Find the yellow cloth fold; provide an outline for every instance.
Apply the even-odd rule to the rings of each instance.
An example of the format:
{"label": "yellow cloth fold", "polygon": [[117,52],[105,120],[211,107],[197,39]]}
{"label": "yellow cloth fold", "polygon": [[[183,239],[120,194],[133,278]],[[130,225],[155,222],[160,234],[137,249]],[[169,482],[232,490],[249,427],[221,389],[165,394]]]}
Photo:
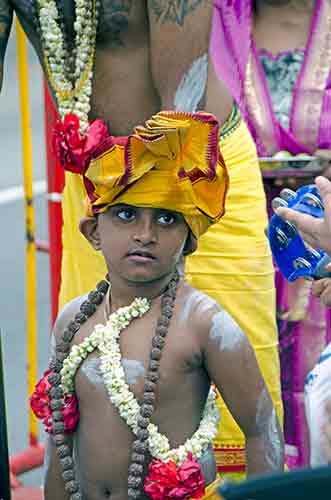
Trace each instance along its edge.
{"label": "yellow cloth fold", "polygon": [[[215,299],[230,312],[248,335],[255,349],[259,364],[276,407],[280,421],[282,421],[282,412],[276,326],[275,321],[275,296],[273,267],[269,248],[264,232],[267,222],[264,192],[254,144],[245,125],[241,124],[220,141],[221,151],[229,172],[230,182],[226,206],[226,215],[199,240],[198,252],[187,259],[187,275],[192,284]],[[84,212],[84,190],[80,176],[66,172],[66,184],[63,200],[63,212],[64,218],[63,241],[62,280],[60,299],[60,306],[77,296],[88,292],[106,275],[106,267],[100,253],[95,252],[79,232],[78,223]],[[244,442],[243,435],[221,402],[221,420],[220,431],[215,442],[219,467],[224,478],[233,472],[242,470],[244,466]]]}
{"label": "yellow cloth fold", "polygon": [[220,479],[216,479],[215,481],[206,487],[204,496],[199,500],[221,500],[222,497],[218,494],[218,490],[221,485],[222,485],[222,481]]}
{"label": "yellow cloth fold", "polygon": [[219,126],[214,116],[204,112],[192,113],[170,112],[157,113],[143,126],[136,127],[134,133],[126,138],[109,137],[98,149],[84,175],[86,179],[85,185],[87,192],[87,214],[104,212],[110,206],[121,203],[143,207],[154,207],[167,209],[182,213],[194,236],[198,238],[205,233],[210,225],[220,219],[224,213],[225,198],[228,185],[228,178],[223,159],[218,147]]}

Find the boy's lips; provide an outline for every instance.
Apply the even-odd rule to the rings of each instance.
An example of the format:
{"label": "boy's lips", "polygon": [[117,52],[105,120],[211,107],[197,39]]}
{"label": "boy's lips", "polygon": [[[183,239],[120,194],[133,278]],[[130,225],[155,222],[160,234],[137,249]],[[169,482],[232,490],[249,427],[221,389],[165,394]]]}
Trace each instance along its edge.
{"label": "boy's lips", "polygon": [[150,252],[146,250],[138,249],[128,252],[127,257],[130,261],[138,263],[146,263],[151,262],[156,260],[156,257]]}

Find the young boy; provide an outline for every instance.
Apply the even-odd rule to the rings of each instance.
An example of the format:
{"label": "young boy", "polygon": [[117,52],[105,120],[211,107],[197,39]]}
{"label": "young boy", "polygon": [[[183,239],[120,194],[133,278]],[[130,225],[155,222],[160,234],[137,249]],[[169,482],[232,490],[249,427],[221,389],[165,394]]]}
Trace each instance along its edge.
{"label": "young boy", "polygon": [[[208,297],[188,285],[178,272],[182,258],[195,250],[198,238],[223,215],[228,179],[218,145],[218,124],[213,115],[163,112],[156,115],[130,137],[118,139],[110,137],[97,147],[90,162],[81,169],[87,194],[87,217],[81,221],[80,230],[94,248],[101,251],[107,265],[110,284],[103,282],[86,298],[77,298],[64,309],[56,322],[54,334],[56,346],[50,370],[38,386],[32,398],[32,405],[51,433],[47,449],[45,492],[45,500],[102,500],[110,497],[121,500],[150,497],[154,500],[201,498],[214,498],[218,484],[211,442],[217,430],[217,410],[214,405],[211,381],[216,385],[246,436],[248,473],[255,474],[283,468],[283,443],[274,408],[262,378],[252,349],[245,335],[226,311]],[[75,428],[78,418],[77,401],[79,406],[79,425]],[[74,439],[67,433],[75,429]]]}

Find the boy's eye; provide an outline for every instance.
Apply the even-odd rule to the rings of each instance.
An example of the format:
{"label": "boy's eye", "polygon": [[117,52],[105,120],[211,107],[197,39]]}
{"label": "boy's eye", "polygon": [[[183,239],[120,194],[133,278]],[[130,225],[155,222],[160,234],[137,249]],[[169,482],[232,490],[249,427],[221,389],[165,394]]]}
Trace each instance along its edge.
{"label": "boy's eye", "polygon": [[158,222],[163,225],[170,225],[174,223],[175,221],[175,217],[173,214],[169,213],[164,213],[158,216]]}
{"label": "boy's eye", "polygon": [[124,221],[129,222],[133,220],[134,220],[135,216],[136,215],[134,210],[130,208],[121,208],[123,209],[119,209],[116,214],[117,216],[118,217]]}

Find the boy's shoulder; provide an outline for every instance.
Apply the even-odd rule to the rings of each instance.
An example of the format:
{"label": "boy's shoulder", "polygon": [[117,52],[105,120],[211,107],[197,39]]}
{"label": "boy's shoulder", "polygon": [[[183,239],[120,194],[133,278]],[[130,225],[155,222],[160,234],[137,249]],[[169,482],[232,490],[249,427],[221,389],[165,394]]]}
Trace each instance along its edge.
{"label": "boy's shoulder", "polygon": [[66,304],[64,306],[59,313],[56,319],[53,330],[53,334],[56,339],[60,336],[69,323],[75,316],[80,310],[81,304],[87,299],[87,295],[83,295],[77,297],[70,301]]}
{"label": "boy's shoulder", "polygon": [[202,335],[210,330],[215,316],[223,311],[222,307],[212,298],[199,290],[194,288],[185,281],[184,280],[181,292],[181,307],[191,327],[198,333]]}
{"label": "boy's shoulder", "polygon": [[[247,342],[247,336],[230,313],[213,299],[199,290],[195,289],[185,282],[183,289],[184,296],[183,305],[189,312],[189,323],[190,327],[199,337],[204,344],[210,340],[214,340],[226,348],[229,342],[236,342],[238,347]],[[188,312],[185,314],[188,316]]]}

